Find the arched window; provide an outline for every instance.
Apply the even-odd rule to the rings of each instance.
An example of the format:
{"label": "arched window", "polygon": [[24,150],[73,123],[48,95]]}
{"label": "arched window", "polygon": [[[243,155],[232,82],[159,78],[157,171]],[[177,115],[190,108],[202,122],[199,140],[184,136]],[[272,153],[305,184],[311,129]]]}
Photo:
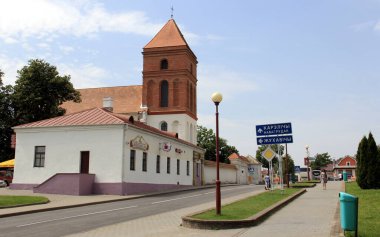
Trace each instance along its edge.
{"label": "arched window", "polygon": [[178,133],[179,131],[178,132],[179,128],[178,130],[179,126],[179,122],[177,120],[173,122],[172,125],[172,132],[174,133]]}
{"label": "arched window", "polygon": [[179,81],[177,78],[175,81],[174,79],[173,86],[173,104],[174,106],[178,106],[179,104]]}
{"label": "arched window", "polygon": [[194,125],[190,124],[190,133],[189,142],[191,142],[192,144],[193,140],[193,126]]}
{"label": "arched window", "polygon": [[163,131],[168,131],[168,126],[167,122],[163,121],[162,121],[160,125],[160,130]]}
{"label": "arched window", "polygon": [[161,86],[160,91],[161,92],[160,97],[161,98],[160,105],[162,107],[168,107],[168,100],[169,96],[168,94],[169,90],[168,85],[168,81],[164,80],[161,82]]}
{"label": "arched window", "polygon": [[154,102],[154,101],[153,97],[154,93],[155,84],[153,80],[150,80],[147,84],[147,104],[148,106],[152,106]]}
{"label": "arched window", "polygon": [[168,60],[166,59],[162,59],[164,60],[161,60],[160,68],[161,70],[166,69],[168,69]]}
{"label": "arched window", "polygon": [[194,112],[194,96],[193,92],[194,92],[192,84],[190,84],[190,111]]}

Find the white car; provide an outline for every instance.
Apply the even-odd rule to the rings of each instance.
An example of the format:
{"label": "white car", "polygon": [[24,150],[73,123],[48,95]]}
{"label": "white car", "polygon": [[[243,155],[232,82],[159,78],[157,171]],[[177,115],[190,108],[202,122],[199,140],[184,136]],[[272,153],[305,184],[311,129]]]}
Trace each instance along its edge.
{"label": "white car", "polygon": [[0,180],[0,187],[7,187],[7,184],[4,180]]}

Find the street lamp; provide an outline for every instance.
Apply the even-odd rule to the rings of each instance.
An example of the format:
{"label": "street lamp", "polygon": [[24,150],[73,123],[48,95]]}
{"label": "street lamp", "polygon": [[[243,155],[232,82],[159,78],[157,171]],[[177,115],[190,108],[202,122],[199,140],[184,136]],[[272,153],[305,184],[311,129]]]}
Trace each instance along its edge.
{"label": "street lamp", "polygon": [[310,163],[309,156],[310,156],[309,151],[309,145],[306,145],[305,148],[306,148],[307,162],[307,169],[308,181],[310,181],[310,174],[309,167]]}
{"label": "street lamp", "polygon": [[211,98],[214,103],[216,107],[216,165],[217,163],[216,170],[216,213],[217,215],[221,215],[221,193],[220,188],[219,169],[219,118],[218,107],[223,98],[222,94],[218,92],[216,92],[212,94]]}

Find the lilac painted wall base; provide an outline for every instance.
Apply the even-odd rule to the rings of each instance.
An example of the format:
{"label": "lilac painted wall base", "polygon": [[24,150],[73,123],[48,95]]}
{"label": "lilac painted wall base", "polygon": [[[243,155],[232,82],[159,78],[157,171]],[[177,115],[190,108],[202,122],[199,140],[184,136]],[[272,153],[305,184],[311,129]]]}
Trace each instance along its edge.
{"label": "lilac painted wall base", "polygon": [[186,187],[192,187],[192,185],[161,184],[141,183],[130,183],[126,182],[120,183],[101,183],[81,182],[85,179],[81,176],[86,174],[57,174],[51,178],[40,185],[34,184],[11,184],[11,189],[33,189],[34,192],[39,193],[64,194],[65,195],[88,195],[92,194],[111,195],[130,195],[148,193],[158,192],[163,191],[174,190]]}
{"label": "lilac painted wall base", "polygon": [[98,194],[115,195],[123,195],[122,187],[122,183],[94,183],[93,186],[93,194]]}
{"label": "lilac painted wall base", "polygon": [[68,173],[58,173],[53,176],[38,186],[33,188],[33,192],[38,193],[60,194],[69,195],[89,195],[93,193],[93,186],[95,175],[93,174]]}
{"label": "lilac painted wall base", "polygon": [[11,183],[9,187],[10,189],[19,190],[31,190],[35,187],[39,185],[37,184],[23,184],[15,183]]}

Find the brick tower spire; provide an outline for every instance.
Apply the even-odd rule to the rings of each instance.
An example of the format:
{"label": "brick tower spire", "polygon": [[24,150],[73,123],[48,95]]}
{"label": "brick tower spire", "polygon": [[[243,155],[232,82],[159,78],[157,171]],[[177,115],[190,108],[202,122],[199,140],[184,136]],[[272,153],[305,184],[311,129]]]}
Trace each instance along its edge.
{"label": "brick tower spire", "polygon": [[196,101],[197,89],[197,58],[190,48],[174,20],[170,19],[148,44],[143,49],[143,86],[142,105],[148,109],[148,124],[165,131],[165,126],[161,125],[166,123],[167,131],[179,133],[181,138],[195,143],[197,112],[197,105]]}

